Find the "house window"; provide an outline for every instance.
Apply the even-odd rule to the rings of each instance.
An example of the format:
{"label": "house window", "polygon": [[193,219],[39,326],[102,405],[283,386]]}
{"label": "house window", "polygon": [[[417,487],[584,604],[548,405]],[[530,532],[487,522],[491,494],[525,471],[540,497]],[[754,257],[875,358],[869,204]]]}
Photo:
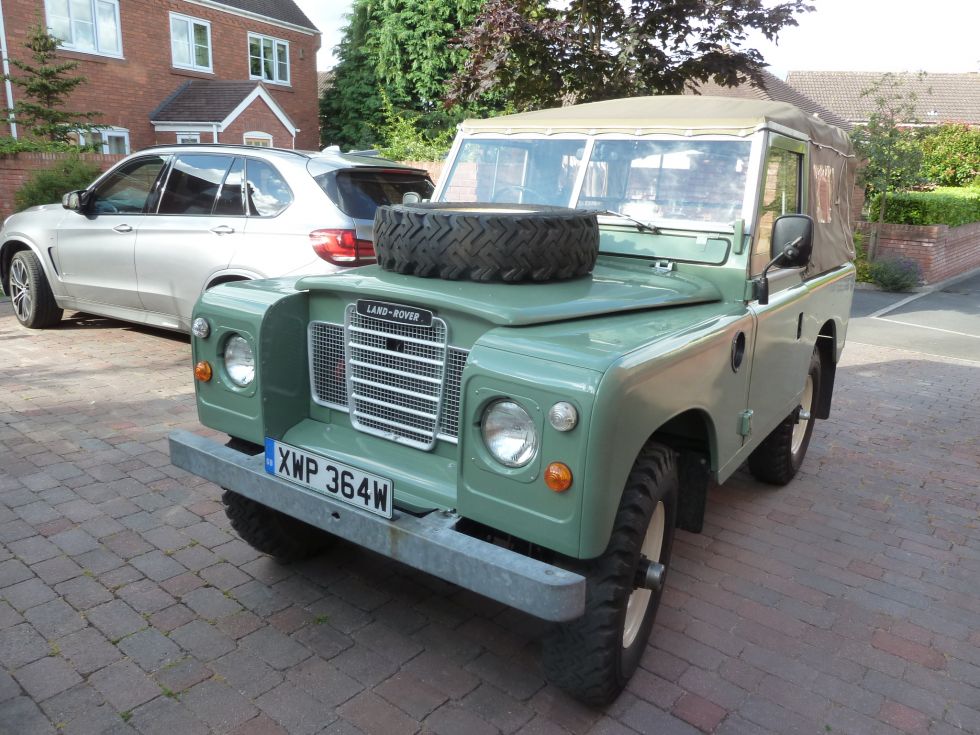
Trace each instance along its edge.
{"label": "house window", "polygon": [[249,131],[244,134],[243,139],[244,144],[261,147],[272,147],[273,139],[272,135],[264,132],[256,131]]}
{"label": "house window", "polygon": [[172,52],[172,62],[174,67],[212,72],[210,24],[209,22],[177,14],[170,13],[170,25]]}
{"label": "house window", "polygon": [[78,132],[70,137],[80,145],[94,145],[103,153],[110,154],[130,154],[129,131],[124,128],[108,127],[88,131]]}
{"label": "house window", "polygon": [[289,84],[289,47],[286,41],[255,34],[249,34],[249,48],[250,78],[283,84]]}
{"label": "house window", "polygon": [[46,0],[47,19],[50,32],[62,42],[62,48],[77,51],[112,56],[122,56],[118,0]]}
{"label": "house window", "polygon": [[183,133],[179,132],[176,135],[176,140],[177,144],[193,144],[200,143],[200,133],[194,132]]}

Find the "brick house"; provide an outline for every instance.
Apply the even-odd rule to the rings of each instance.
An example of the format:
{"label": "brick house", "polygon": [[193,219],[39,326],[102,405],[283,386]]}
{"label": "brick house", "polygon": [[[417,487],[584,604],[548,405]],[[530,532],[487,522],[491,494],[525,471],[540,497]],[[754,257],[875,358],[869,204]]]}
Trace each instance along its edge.
{"label": "brick house", "polygon": [[[904,72],[893,75],[904,90],[915,95],[915,116],[917,124],[934,125],[946,123],[962,123],[976,127],[980,125],[980,73],[930,73],[921,75]],[[884,75],[878,72],[840,71],[790,71],[787,76],[787,84],[855,125],[866,124],[875,106],[873,97],[862,94]]]}
{"label": "brick house", "polygon": [[[76,72],[88,80],[76,89],[69,102],[70,109],[99,111],[98,123],[106,127],[95,135],[106,153],[127,153],[154,144],[185,142],[243,143],[313,149],[319,144],[316,54],[321,42],[320,33],[292,0],[0,0],[0,24],[6,56],[26,60],[29,51],[23,45],[29,28],[40,18],[63,43],[59,57],[80,62]],[[16,86],[4,85],[0,107],[12,107],[20,91]],[[0,122],[0,135],[17,134],[6,125]]]}

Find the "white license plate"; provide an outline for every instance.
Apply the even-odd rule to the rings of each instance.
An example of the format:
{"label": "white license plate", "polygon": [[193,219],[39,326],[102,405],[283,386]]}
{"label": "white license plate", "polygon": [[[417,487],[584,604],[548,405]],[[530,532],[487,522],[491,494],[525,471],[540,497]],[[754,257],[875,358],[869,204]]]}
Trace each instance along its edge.
{"label": "white license plate", "polygon": [[268,473],[287,480],[344,503],[390,519],[393,514],[393,481],[354,468],[319,455],[313,454],[267,437],[265,443],[265,468]]}

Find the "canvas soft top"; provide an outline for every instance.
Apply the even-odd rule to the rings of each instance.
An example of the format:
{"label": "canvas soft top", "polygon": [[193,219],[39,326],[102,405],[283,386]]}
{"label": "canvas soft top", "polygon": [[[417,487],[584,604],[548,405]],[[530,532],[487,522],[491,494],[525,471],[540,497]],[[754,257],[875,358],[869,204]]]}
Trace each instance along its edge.
{"label": "canvas soft top", "polygon": [[773,124],[804,134],[815,143],[834,148],[845,154],[851,153],[850,140],[845,132],[787,103],[718,97],[686,96],[653,96],[611,100],[482,119],[470,119],[462,123],[461,130],[466,133],[493,132],[512,134],[527,132],[550,134],[576,132],[590,134],[613,133],[645,134],[664,133],[750,135],[760,128]]}

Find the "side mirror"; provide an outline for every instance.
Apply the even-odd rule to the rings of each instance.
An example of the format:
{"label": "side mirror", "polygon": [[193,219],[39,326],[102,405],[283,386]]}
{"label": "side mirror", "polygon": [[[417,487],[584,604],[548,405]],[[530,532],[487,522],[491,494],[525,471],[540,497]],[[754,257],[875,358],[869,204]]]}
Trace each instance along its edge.
{"label": "side mirror", "polygon": [[771,242],[771,257],[783,267],[793,268],[798,267],[804,267],[809,263],[813,245],[813,221],[809,216],[800,214],[791,214],[778,217],[773,224]]}
{"label": "side mirror", "polygon": [[89,197],[89,192],[86,190],[76,190],[64,194],[62,198],[62,204],[63,208],[75,211],[82,211],[87,204]]}
{"label": "side mirror", "polygon": [[793,268],[804,267],[809,263],[813,245],[813,221],[809,216],[800,214],[791,214],[778,217],[773,224],[771,243],[772,259],[765,267],[756,284],[756,299],[761,306],[769,303],[769,294],[768,271],[778,263],[783,267]]}

